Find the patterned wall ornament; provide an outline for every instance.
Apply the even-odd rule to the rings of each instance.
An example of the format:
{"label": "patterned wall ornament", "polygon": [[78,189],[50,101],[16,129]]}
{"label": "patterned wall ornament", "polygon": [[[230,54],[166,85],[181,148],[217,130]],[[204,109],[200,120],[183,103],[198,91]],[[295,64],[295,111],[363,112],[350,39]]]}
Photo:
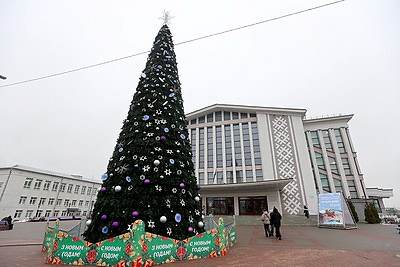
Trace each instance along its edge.
{"label": "patterned wall ornament", "polygon": [[295,215],[301,213],[303,205],[300,196],[299,171],[296,165],[296,161],[293,137],[290,130],[288,116],[271,116],[270,119],[273,138],[273,152],[275,155],[275,164],[277,171],[278,179],[287,179],[291,178],[294,180],[283,188],[281,192],[284,212],[291,215]]}

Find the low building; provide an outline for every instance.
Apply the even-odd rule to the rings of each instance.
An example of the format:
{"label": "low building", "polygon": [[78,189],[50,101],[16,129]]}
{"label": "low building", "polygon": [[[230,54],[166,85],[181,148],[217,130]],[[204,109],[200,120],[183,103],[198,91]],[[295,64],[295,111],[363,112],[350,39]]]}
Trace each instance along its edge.
{"label": "low building", "polygon": [[97,189],[102,183],[85,179],[81,176],[64,174],[19,165],[15,165],[10,167],[0,167],[0,217],[2,218],[11,215],[14,220],[28,220],[37,217],[54,217],[78,215],[85,216],[90,214],[96,199]]}

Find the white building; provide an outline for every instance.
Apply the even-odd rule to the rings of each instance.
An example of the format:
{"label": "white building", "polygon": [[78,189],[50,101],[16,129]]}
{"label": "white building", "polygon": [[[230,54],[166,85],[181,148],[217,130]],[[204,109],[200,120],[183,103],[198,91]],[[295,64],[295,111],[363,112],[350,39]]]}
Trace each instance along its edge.
{"label": "white building", "polygon": [[93,207],[94,202],[96,198],[97,188],[102,184],[96,181],[84,180],[82,176],[57,173],[19,165],[9,167],[0,167],[0,219],[7,216],[11,215],[14,220],[27,220],[36,217],[55,217],[77,215],[89,215]]}
{"label": "white building", "polygon": [[271,209],[275,206],[285,215],[303,215],[304,205],[308,207],[311,214],[317,214],[317,193],[342,192],[346,198],[368,199],[368,195],[365,188],[363,176],[358,165],[356,153],[352,144],[347,124],[353,115],[305,120],[306,109],[260,107],[236,105],[215,104],[187,114],[188,126],[192,144],[192,150],[198,182],[202,187],[202,202],[207,214],[211,213],[219,215],[260,215],[263,209]]}

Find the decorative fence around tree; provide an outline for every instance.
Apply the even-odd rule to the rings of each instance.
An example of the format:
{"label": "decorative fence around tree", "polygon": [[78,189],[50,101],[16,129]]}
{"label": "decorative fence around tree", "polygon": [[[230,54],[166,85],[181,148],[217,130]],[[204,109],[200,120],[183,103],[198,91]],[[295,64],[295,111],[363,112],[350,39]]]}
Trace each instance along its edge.
{"label": "decorative fence around tree", "polygon": [[46,254],[46,263],[53,264],[89,265],[106,266],[150,266],[184,260],[191,260],[209,257],[216,257],[226,255],[228,249],[236,243],[236,225],[232,224],[229,228],[229,230],[225,227],[223,219],[219,218],[217,227],[208,231],[183,240],[178,240],[146,232],[145,233],[144,222],[140,220],[135,221],[128,229],[130,231],[124,234],[95,243],[91,243],[69,235],[63,231],[59,231],[59,221],[57,221],[54,229],[46,228],[42,249]]}

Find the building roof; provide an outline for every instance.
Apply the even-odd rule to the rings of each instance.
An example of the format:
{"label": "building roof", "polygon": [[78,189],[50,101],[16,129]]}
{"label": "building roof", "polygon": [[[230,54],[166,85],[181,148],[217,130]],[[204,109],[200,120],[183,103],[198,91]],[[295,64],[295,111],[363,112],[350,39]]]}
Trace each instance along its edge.
{"label": "building roof", "polygon": [[242,183],[226,184],[217,184],[205,185],[201,185],[201,193],[222,192],[229,192],[244,191],[248,192],[251,191],[274,190],[281,190],[289,183],[294,179],[275,179],[277,180],[272,180],[253,182]]}
{"label": "building roof", "polygon": [[71,179],[84,181],[89,182],[97,183],[99,184],[102,182],[93,180],[84,177],[80,175],[70,174],[66,174],[45,170],[17,164],[18,165],[0,167],[0,170],[3,170],[12,169],[30,172],[54,176]]}
{"label": "building roof", "polygon": [[366,188],[367,192],[367,195],[370,197],[376,197],[385,198],[389,198],[394,196],[393,193],[393,189],[385,188],[372,187],[368,187]]}
{"label": "building roof", "polygon": [[241,112],[258,113],[279,114],[290,115],[305,116],[307,109],[291,108],[268,107],[254,106],[237,105],[229,104],[214,104],[209,106],[208,106],[192,112],[186,114],[187,119],[189,120],[193,117],[196,117],[206,115],[212,112],[219,111],[228,111]]}

